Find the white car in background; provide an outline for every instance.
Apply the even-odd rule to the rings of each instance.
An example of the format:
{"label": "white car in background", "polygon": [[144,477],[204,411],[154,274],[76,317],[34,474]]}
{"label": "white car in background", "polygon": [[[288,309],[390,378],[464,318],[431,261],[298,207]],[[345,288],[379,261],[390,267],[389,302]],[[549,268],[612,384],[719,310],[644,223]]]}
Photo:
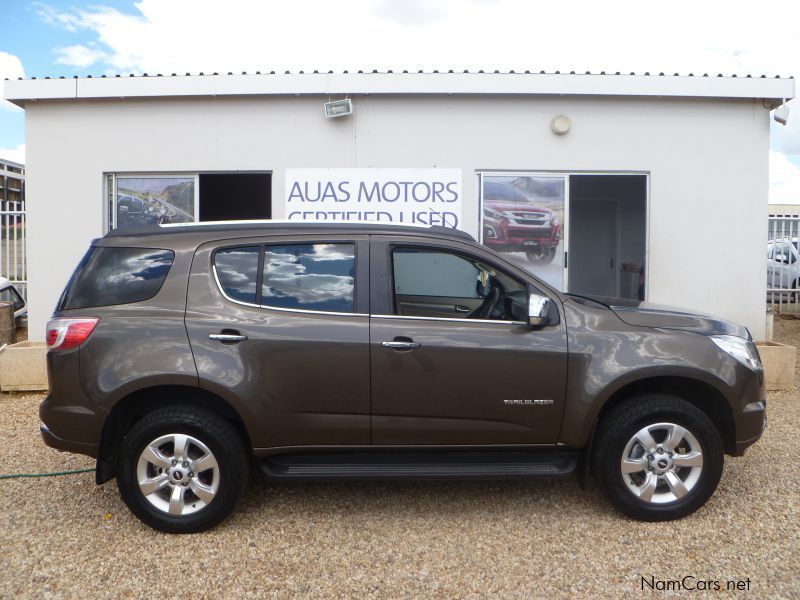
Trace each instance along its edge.
{"label": "white car in background", "polygon": [[[780,295],[782,301],[796,302],[800,301],[800,265],[798,249],[798,238],[783,238],[774,240],[768,242],[767,253],[767,285],[772,292],[768,293],[768,300],[775,303]],[[787,290],[784,294],[774,290]]]}
{"label": "white car in background", "polygon": [[0,302],[12,302],[16,322],[18,326],[25,324],[27,317],[27,309],[25,301],[11,282],[10,280],[4,277],[0,277]]}

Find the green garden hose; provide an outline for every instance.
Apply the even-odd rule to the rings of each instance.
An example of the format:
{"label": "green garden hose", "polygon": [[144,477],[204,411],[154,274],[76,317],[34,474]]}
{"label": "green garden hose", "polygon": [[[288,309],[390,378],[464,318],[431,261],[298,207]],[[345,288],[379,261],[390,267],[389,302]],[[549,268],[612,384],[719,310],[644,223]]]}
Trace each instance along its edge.
{"label": "green garden hose", "polygon": [[71,470],[55,472],[30,474],[25,473],[21,474],[10,474],[0,475],[0,480],[4,479],[23,478],[30,478],[49,477],[94,472],[96,468],[86,468],[88,469]]}

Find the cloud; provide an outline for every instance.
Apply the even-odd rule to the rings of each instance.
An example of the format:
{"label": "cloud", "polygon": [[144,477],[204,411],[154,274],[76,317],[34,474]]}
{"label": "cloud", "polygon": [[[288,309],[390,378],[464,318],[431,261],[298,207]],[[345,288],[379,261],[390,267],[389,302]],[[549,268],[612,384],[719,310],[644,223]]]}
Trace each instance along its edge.
{"label": "cloud", "polygon": [[24,143],[12,148],[4,148],[0,147],[0,159],[4,159],[21,164],[25,164],[25,145]]}
{"label": "cloud", "polygon": [[44,23],[54,26],[59,26],[71,32],[75,32],[84,27],[84,25],[79,14],[60,11],[53,7],[36,1],[33,5],[37,14]]}
{"label": "cloud", "polygon": [[783,9],[793,13],[791,1],[776,2],[770,11],[744,11],[725,2],[644,3],[631,0],[620,0],[611,14],[606,3],[571,0],[549,3],[520,0],[351,0],[345,4],[319,0],[297,0],[281,4],[243,0],[227,0],[224,12],[217,0],[140,0],[131,14],[97,4],[87,9],[60,10],[44,4],[36,5],[40,19],[54,26],[90,35],[97,51],[106,52],[105,67],[126,72],[165,72],[291,69],[446,69],[585,70],[716,73],[721,72],[790,73],[799,68],[794,59],[800,50],[800,19],[773,19]]}
{"label": "cloud", "polygon": [[800,204],[800,168],[792,162],[784,155],[774,151],[770,151],[769,168],[770,189],[769,194],[769,201],[772,205],[776,203],[783,204]]}
{"label": "cloud", "polygon": [[[282,3],[227,0],[222,10],[219,0],[139,0],[128,13],[97,4],[85,9],[58,9],[43,3],[35,4],[38,16],[46,23],[81,35],[80,43],[57,49],[58,63],[84,69],[94,66],[104,73],[157,73],[325,70],[479,70],[584,71],[716,74],[800,75],[800,22],[796,0],[775,0],[768,11],[725,0],[676,0],[659,3],[623,0],[610,4],[591,0],[566,0],[546,3],[521,0],[351,0],[343,4],[322,0],[296,0]],[[781,153],[800,157],[800,106],[796,106],[787,127],[772,126],[772,148]]]}
{"label": "cloud", "polygon": [[56,64],[63,64],[83,68],[90,66],[106,58],[106,52],[79,44],[70,46],[56,48],[56,52],[58,56],[56,60]]}
{"label": "cloud", "polygon": [[15,55],[0,51],[0,110],[22,111],[22,109],[2,99],[4,94],[4,81],[6,78],[11,79],[16,79],[20,77],[24,77],[24,70],[20,59]]}
{"label": "cloud", "polygon": [[447,15],[446,1],[440,0],[407,0],[400,2],[393,0],[379,0],[374,10],[375,15],[393,22],[405,25],[421,25],[444,19]]}

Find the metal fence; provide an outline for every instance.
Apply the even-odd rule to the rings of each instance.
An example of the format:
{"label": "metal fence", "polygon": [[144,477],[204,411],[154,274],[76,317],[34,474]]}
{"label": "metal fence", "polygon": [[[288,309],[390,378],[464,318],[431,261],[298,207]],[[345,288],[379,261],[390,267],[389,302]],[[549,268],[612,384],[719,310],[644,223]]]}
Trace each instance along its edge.
{"label": "metal fence", "polygon": [[24,201],[8,201],[0,200],[0,276],[8,278],[27,302],[27,287],[26,238],[26,214]]}
{"label": "metal fence", "polygon": [[798,238],[800,238],[800,211],[793,210],[769,215],[768,220],[767,273],[767,302],[777,308],[778,312],[793,312],[800,313],[800,253],[798,249]]}

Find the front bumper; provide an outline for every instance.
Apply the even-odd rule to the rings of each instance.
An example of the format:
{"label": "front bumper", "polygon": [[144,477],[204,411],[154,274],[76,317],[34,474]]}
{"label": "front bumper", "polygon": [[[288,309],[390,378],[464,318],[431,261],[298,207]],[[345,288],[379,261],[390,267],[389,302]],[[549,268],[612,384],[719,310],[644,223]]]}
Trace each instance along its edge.
{"label": "front bumper", "polygon": [[543,226],[529,225],[489,224],[485,223],[483,243],[488,246],[506,246],[523,247],[531,243],[545,247],[553,247],[558,245],[560,241],[560,226],[547,225]]}
{"label": "front bumper", "polygon": [[762,436],[767,424],[766,407],[766,400],[753,402],[746,405],[738,417],[736,427],[736,441],[732,455],[735,456],[742,456],[749,447],[759,440]]}

